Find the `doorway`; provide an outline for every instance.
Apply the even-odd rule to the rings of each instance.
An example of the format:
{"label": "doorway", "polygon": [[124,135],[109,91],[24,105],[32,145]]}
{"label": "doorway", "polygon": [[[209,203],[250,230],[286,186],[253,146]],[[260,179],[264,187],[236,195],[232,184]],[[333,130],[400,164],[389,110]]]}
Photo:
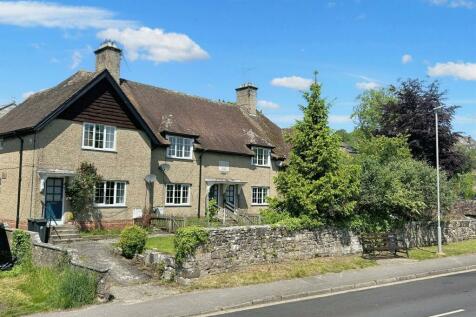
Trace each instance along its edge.
{"label": "doorway", "polygon": [[47,178],[46,182],[45,195],[45,218],[54,218],[57,222],[62,220],[64,205],[64,178]]}

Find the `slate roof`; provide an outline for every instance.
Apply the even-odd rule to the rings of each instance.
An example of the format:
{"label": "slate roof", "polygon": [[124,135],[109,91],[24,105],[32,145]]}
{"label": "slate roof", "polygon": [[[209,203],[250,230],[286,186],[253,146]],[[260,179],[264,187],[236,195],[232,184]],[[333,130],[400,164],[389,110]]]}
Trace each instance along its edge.
{"label": "slate roof", "polygon": [[[169,144],[164,137],[166,133],[192,136],[196,138],[198,148],[206,150],[247,155],[253,155],[250,145],[255,145],[272,148],[274,157],[284,159],[289,149],[283,139],[282,130],[262,114],[258,112],[256,116],[249,115],[233,104],[218,102],[165,89],[121,79],[120,87],[135,108],[162,144]],[[34,94],[0,120],[0,135],[14,131],[32,129],[70,99],[99,74],[89,72],[80,71],[56,86],[47,90]]]}

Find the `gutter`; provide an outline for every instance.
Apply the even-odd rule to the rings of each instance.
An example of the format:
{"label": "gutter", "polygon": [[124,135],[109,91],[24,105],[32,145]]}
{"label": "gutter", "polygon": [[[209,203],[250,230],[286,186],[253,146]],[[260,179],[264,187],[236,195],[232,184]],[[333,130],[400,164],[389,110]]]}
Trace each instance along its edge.
{"label": "gutter", "polygon": [[17,229],[19,228],[20,214],[21,191],[22,183],[22,174],[23,156],[24,144],[24,140],[21,136],[17,135],[17,137],[20,141],[20,153],[19,151],[20,156],[19,165],[18,186],[17,200],[16,221],[15,228]]}

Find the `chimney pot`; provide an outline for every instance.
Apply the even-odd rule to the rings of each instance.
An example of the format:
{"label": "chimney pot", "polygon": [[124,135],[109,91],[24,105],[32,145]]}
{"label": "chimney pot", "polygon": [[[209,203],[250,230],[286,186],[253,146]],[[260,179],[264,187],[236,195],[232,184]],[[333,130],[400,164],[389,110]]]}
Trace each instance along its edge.
{"label": "chimney pot", "polygon": [[241,85],[235,89],[237,98],[236,101],[237,105],[239,106],[250,115],[256,115],[257,97],[257,91],[258,89],[253,83],[249,82]]}
{"label": "chimney pot", "polygon": [[96,72],[101,72],[105,69],[107,69],[113,78],[119,83],[120,77],[120,71],[121,51],[113,41],[105,40],[101,45],[94,53],[96,54]]}

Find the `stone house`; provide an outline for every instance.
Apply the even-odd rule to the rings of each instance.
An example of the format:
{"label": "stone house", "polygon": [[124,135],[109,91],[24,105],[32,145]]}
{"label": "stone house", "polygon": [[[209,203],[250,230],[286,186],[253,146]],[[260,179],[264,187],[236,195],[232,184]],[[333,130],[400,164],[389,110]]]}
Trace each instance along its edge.
{"label": "stone house", "polygon": [[272,180],[286,158],[287,147],[283,139],[282,130],[256,109],[257,88],[251,84],[245,84],[236,89],[236,104],[217,102],[120,78],[121,50],[112,43],[104,43],[96,52],[96,72],[79,71],[56,86],[32,95],[0,119],[0,222],[25,224],[27,218],[52,217],[62,224],[64,213],[71,208],[64,190],[83,161],[92,162],[105,181],[96,186],[95,202],[99,220],[103,226],[119,226],[130,223],[146,209],[153,208],[159,214],[192,217],[204,216],[208,200],[215,197],[220,207],[232,212],[258,213],[266,204],[266,197],[277,194]]}

